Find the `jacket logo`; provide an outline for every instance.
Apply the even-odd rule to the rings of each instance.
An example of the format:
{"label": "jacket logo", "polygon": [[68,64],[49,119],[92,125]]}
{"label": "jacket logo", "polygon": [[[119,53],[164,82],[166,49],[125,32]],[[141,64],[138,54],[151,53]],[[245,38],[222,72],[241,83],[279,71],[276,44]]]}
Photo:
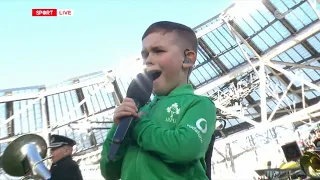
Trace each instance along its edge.
{"label": "jacket logo", "polygon": [[[202,133],[206,133],[207,131],[207,121],[205,119],[201,118],[196,121],[196,126]],[[203,126],[202,128],[201,124],[202,122]]]}
{"label": "jacket logo", "polygon": [[167,117],[165,121],[167,122],[176,123],[176,120],[174,116],[177,115],[179,115],[180,111],[180,109],[177,103],[172,104],[171,106],[166,109],[167,111],[170,115],[170,117]]}
{"label": "jacket logo", "polygon": [[189,124],[187,124],[187,128],[188,127],[194,131],[197,135],[201,143],[203,143],[202,133],[201,135],[200,130],[204,135],[207,131],[207,121],[203,118],[201,118],[197,120],[196,123],[196,127]]}

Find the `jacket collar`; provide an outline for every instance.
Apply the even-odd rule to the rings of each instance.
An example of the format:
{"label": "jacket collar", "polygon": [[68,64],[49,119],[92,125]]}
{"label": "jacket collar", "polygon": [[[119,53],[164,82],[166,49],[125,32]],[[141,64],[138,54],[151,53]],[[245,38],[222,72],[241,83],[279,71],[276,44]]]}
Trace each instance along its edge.
{"label": "jacket collar", "polygon": [[176,88],[172,91],[166,96],[155,96],[155,99],[162,99],[167,97],[171,97],[183,95],[190,95],[194,94],[194,90],[191,84],[184,84],[186,85],[182,85]]}
{"label": "jacket collar", "polygon": [[69,156],[67,156],[61,159],[54,163],[52,164],[54,165],[59,164],[63,162],[68,160],[72,160],[72,158],[70,154]]}

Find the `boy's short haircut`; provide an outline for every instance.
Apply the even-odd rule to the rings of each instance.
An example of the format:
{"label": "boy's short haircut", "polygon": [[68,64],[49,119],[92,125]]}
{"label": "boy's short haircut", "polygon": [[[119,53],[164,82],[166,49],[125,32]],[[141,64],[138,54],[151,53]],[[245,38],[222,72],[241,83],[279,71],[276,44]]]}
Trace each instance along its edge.
{"label": "boy's short haircut", "polygon": [[160,21],[150,25],[145,32],[142,37],[142,40],[150,34],[156,32],[168,33],[169,32],[175,32],[177,35],[179,39],[183,39],[186,43],[190,44],[187,46],[189,47],[196,53],[197,53],[198,45],[198,41],[195,32],[189,27],[185,25],[173,22],[167,21]]}

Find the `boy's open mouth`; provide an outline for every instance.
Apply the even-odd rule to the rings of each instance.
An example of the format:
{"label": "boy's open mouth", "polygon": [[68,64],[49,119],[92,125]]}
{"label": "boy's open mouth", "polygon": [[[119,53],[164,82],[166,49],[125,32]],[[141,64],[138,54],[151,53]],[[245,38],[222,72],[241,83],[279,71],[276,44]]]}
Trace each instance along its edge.
{"label": "boy's open mouth", "polygon": [[153,81],[160,77],[160,76],[162,72],[159,70],[152,70],[148,72],[149,76],[150,74],[151,76],[153,80]]}

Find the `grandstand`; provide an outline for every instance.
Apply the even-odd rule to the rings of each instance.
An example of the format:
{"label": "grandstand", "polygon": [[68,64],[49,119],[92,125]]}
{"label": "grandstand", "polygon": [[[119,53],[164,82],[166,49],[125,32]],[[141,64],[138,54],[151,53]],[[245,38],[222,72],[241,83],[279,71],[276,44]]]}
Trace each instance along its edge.
{"label": "grandstand", "polygon": [[[261,163],[266,159],[257,157],[267,152],[279,154],[277,148],[271,148],[285,139],[289,139],[301,126],[319,121],[320,110],[320,4],[319,0],[261,0],[253,3],[249,1],[237,1],[224,11],[194,28],[199,41],[198,57],[190,79],[197,93],[211,97],[217,106],[218,120],[225,121],[226,125],[225,129],[219,131],[212,162],[214,166],[213,178],[228,178],[245,179],[254,177],[253,167],[243,167],[243,161],[254,166]],[[112,121],[112,112],[124,96],[129,83],[139,69],[141,60],[138,56],[124,63],[131,69],[123,70],[121,65],[109,70],[104,70],[68,79],[53,85],[44,85],[0,90],[0,152],[3,153],[8,143],[24,133],[37,133],[47,137],[50,132],[65,135],[75,139],[78,143],[74,157],[80,165],[85,177],[91,177],[99,178],[99,162],[101,147]],[[2,171],[2,180],[6,175]]]}

